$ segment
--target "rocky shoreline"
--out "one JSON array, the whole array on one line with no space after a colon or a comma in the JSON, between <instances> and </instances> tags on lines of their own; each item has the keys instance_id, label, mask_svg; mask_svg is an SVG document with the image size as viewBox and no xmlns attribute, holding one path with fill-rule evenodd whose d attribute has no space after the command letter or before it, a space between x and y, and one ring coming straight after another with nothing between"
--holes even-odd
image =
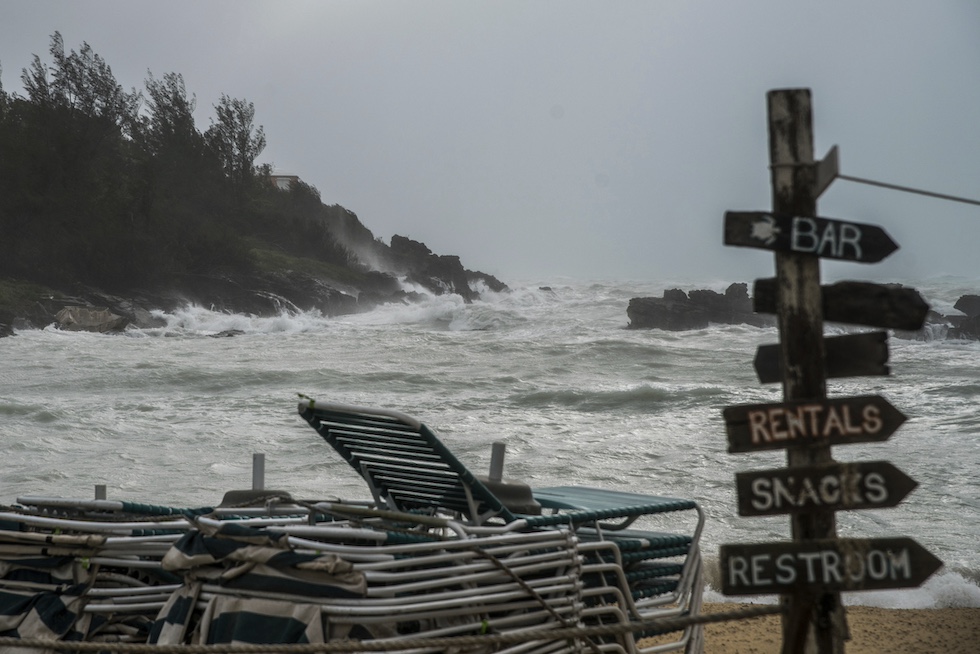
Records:
<instances>
[{"instance_id":1,"label":"rocky shoreline","mask_svg":"<svg viewBox=\"0 0 980 654\"><path fill-rule=\"evenodd\" d=\"M424 244L395 236L393 243L403 253L401 277L425 290L405 291L396 273L366 270L357 280L343 282L298 271L285 270L242 277L213 277L189 279L171 289L141 290L128 293L110 293L99 289L75 287L67 291L40 293L15 309L0 306L0 337L12 335L14 330L39 329L54 324L62 329L107 332L121 331L130 325L143 329L165 326L165 321L154 313L169 313L188 305L204 306L216 311L259 316L272 316L287 312L318 311L327 317L367 311L384 303L407 303L417 301L427 294L458 293L467 303L480 298L480 288L498 292L509 290L506 284L485 273L464 269L458 257L434 255ZM704 289L666 289L661 297L632 297L627 308L630 329L658 329L676 331L704 329L713 324L739 324L761 327L776 326L775 315L756 312L746 283L733 283L722 293ZM962 295L953 307L963 315L946 315L930 310L920 330L893 330L896 337L923 340L940 338L980 340L980 295Z\"/></svg>"},{"instance_id":2,"label":"rocky shoreline","mask_svg":"<svg viewBox=\"0 0 980 654\"><path fill-rule=\"evenodd\" d=\"M219 276L186 278L168 288L131 290L122 292L76 286L39 292L12 306L0 306L0 337L13 334L14 330L37 329L54 324L64 329L106 332L120 331L131 325L140 328L160 327L166 323L153 312L171 312L183 306L196 305L223 312L260 316L279 315L284 312L318 311L327 317L367 311L383 303L415 301L427 293L434 295L457 293L467 302L479 299L481 288L496 292L508 290L508 286L489 274L465 269L458 256L433 254L423 243L395 235L384 271L364 269L345 275L343 280L294 270L283 270L232 277ZM422 292L404 290L401 278L421 288Z\"/></svg>"},{"instance_id":3,"label":"rocky shoreline","mask_svg":"<svg viewBox=\"0 0 980 654\"><path fill-rule=\"evenodd\" d=\"M753 299L749 296L747 283L732 283L723 294L710 290L691 290L671 289L665 290L662 297L635 297L630 300L627 310L630 329L659 329L671 331L679 331L703 329L712 324L744 324L758 327L775 326L776 320L774 315L755 312ZM927 340L941 338L980 340L980 295L968 294L960 297L953 307L963 315L944 315L931 310L926 314L925 325L919 330L895 330L895 336L903 338Z\"/></svg>"}]
</instances>

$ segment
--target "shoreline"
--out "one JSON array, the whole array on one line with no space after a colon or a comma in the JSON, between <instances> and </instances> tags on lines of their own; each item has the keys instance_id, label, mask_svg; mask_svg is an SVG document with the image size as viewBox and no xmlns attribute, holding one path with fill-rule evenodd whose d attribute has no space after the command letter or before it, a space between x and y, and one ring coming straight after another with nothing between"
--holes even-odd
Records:
<instances>
[{"instance_id":1,"label":"shoreline","mask_svg":"<svg viewBox=\"0 0 980 654\"><path fill-rule=\"evenodd\" d=\"M845 642L847 654L877 654L883 652L902 652L906 654L970 654L977 651L977 644L980 640L980 608L893 609L854 605L845 608L851 639ZM706 654L779 654L781 647L781 615L770 615L741 621L707 624L704 629ZM705 603L703 613L724 612L751 605L728 603Z\"/></svg>"}]
</instances>

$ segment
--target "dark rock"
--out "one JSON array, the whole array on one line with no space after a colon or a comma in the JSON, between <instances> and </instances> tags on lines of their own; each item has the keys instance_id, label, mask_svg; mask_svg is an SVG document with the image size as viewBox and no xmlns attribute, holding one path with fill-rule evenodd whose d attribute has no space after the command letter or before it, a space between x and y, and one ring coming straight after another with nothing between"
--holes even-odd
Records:
<instances>
[{"instance_id":1,"label":"dark rock","mask_svg":"<svg viewBox=\"0 0 980 654\"><path fill-rule=\"evenodd\" d=\"M215 338L231 337L236 336L242 335L245 333L243 330L235 329L229 329L209 335L210 337Z\"/></svg>"},{"instance_id":2,"label":"dark rock","mask_svg":"<svg viewBox=\"0 0 980 654\"><path fill-rule=\"evenodd\" d=\"M643 297L631 298L627 310L627 314L630 319L629 328L656 328L672 331L690 330L706 328L709 324L706 312L693 305L685 293L683 301L679 299L676 292L665 292L664 298Z\"/></svg>"},{"instance_id":3,"label":"dark rock","mask_svg":"<svg viewBox=\"0 0 980 654\"><path fill-rule=\"evenodd\" d=\"M206 307L215 311L264 316L295 312L316 310L328 316L354 313L357 309L356 291L338 288L329 282L309 274L292 271L277 272L232 278L218 276L189 279L182 283L179 291L173 291L163 294L170 303L178 306L190 303Z\"/></svg>"},{"instance_id":4,"label":"dark rock","mask_svg":"<svg viewBox=\"0 0 980 654\"><path fill-rule=\"evenodd\" d=\"M474 271L466 270L467 281L471 283L476 282L481 282L487 286L492 292L499 293L508 291L509 287L498 279L490 274Z\"/></svg>"},{"instance_id":5,"label":"dark rock","mask_svg":"<svg viewBox=\"0 0 980 654\"><path fill-rule=\"evenodd\" d=\"M663 298L631 298L627 311L631 328L657 328L671 331L701 329L711 324L746 324L756 326L773 326L777 323L774 315L753 313L746 283L731 284L723 295L710 290L693 290L688 293L678 289L665 290ZM939 338L951 338L980 340L980 295L962 295L953 307L967 315L943 315L931 310L927 313L924 326L917 331L893 330L894 336L905 339L929 340ZM902 285L890 285L897 289Z\"/></svg>"},{"instance_id":6,"label":"dark rock","mask_svg":"<svg viewBox=\"0 0 980 654\"><path fill-rule=\"evenodd\" d=\"M895 331L894 335L900 338L916 340L932 340L944 338L951 339L980 340L980 296L969 294L960 297L954 305L954 309L961 311L964 315L955 314L944 315L930 309L927 313L924 326L920 329L915 331Z\"/></svg>"},{"instance_id":7,"label":"dark rock","mask_svg":"<svg viewBox=\"0 0 980 654\"><path fill-rule=\"evenodd\" d=\"M359 298L365 294L373 294L379 296L392 295L396 295L404 292L401 285L396 277L391 274L378 271L370 271L364 275L364 278L360 285L360 291Z\"/></svg>"},{"instance_id":8,"label":"dark rock","mask_svg":"<svg viewBox=\"0 0 980 654\"><path fill-rule=\"evenodd\" d=\"M502 292L508 290L507 286L491 275L482 272L466 270L462 265L458 256L448 255L436 255L424 244L402 236L393 235L388 252L388 261L395 273L405 275L407 280L420 286L437 295L448 293L458 294L468 303L479 298L479 292L471 286L471 282L482 282L493 292Z\"/></svg>"},{"instance_id":9,"label":"dark rock","mask_svg":"<svg viewBox=\"0 0 980 654\"><path fill-rule=\"evenodd\" d=\"M0 311L0 338L14 335L14 325L16 317L13 313L6 311Z\"/></svg>"},{"instance_id":10,"label":"dark rock","mask_svg":"<svg viewBox=\"0 0 980 654\"><path fill-rule=\"evenodd\" d=\"M122 297L105 293L95 289L87 289L84 294L85 301L87 306L106 306L112 313L122 316L132 325L141 329L161 327L166 326L166 321L160 317L155 316L151 313L152 309L166 309L171 310L179 305L176 301L164 299L160 297L143 296L137 297Z\"/></svg>"},{"instance_id":11,"label":"dark rock","mask_svg":"<svg viewBox=\"0 0 980 654\"><path fill-rule=\"evenodd\" d=\"M726 289L725 296L728 301L733 304L737 304L743 307L751 307L750 297L748 291L748 285L745 283L733 283Z\"/></svg>"},{"instance_id":12,"label":"dark rock","mask_svg":"<svg viewBox=\"0 0 980 654\"><path fill-rule=\"evenodd\" d=\"M428 258L425 265L408 275L408 280L417 283L438 295L449 293L459 294L467 304L478 298L479 294L469 286L466 272L461 263L459 257L451 255L442 255Z\"/></svg>"},{"instance_id":13,"label":"dark rock","mask_svg":"<svg viewBox=\"0 0 980 654\"><path fill-rule=\"evenodd\" d=\"M678 289L666 289L662 298L632 298L627 309L627 314L630 319L629 328L656 328L673 331L700 329L706 328L710 324L748 324L756 326L766 326L776 324L773 317L754 313L747 289L747 284L737 283L729 286L724 295L710 290L694 290L688 293Z\"/></svg>"},{"instance_id":14,"label":"dark rock","mask_svg":"<svg viewBox=\"0 0 980 654\"><path fill-rule=\"evenodd\" d=\"M69 331L86 331L103 333L123 331L129 322L127 318L113 313L105 307L71 306L66 306L55 315L55 323L58 328Z\"/></svg>"},{"instance_id":15,"label":"dark rock","mask_svg":"<svg viewBox=\"0 0 980 654\"><path fill-rule=\"evenodd\" d=\"M952 323L947 332L947 338L952 338L974 340L980 340L980 314L971 316L962 317Z\"/></svg>"},{"instance_id":16,"label":"dark rock","mask_svg":"<svg viewBox=\"0 0 980 654\"><path fill-rule=\"evenodd\" d=\"M955 309L963 312L966 316L971 317L980 316L980 295L971 295L962 295L954 305Z\"/></svg>"},{"instance_id":17,"label":"dark rock","mask_svg":"<svg viewBox=\"0 0 980 654\"><path fill-rule=\"evenodd\" d=\"M456 293L463 297L464 301L470 302L479 296L469 285L465 270L457 256L447 255L436 255L424 244L395 234L391 240L391 255L397 267L405 274L408 281L419 285L437 295L448 293Z\"/></svg>"},{"instance_id":18,"label":"dark rock","mask_svg":"<svg viewBox=\"0 0 980 654\"><path fill-rule=\"evenodd\" d=\"M396 234L392 236L390 244L390 250L391 256L395 264L404 272L406 272L424 267L427 261L430 257L435 256L429 248L423 243Z\"/></svg>"}]
</instances>

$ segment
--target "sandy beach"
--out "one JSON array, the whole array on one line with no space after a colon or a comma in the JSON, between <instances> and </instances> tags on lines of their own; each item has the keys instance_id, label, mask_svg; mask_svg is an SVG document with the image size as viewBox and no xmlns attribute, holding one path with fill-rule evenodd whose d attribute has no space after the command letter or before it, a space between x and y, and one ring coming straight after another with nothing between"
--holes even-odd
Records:
<instances>
[{"instance_id":1,"label":"sandy beach","mask_svg":"<svg viewBox=\"0 0 980 654\"><path fill-rule=\"evenodd\" d=\"M980 608L908 609L888 609L860 606L851 606L846 609L851 636L845 647L847 654L880 654L898 652L905 654L973 654L980 651ZM781 645L780 615L773 615L744 621L709 624L705 628L705 654L779 654ZM729 611L737 608L736 604L705 604L705 612Z\"/></svg>"}]
</instances>

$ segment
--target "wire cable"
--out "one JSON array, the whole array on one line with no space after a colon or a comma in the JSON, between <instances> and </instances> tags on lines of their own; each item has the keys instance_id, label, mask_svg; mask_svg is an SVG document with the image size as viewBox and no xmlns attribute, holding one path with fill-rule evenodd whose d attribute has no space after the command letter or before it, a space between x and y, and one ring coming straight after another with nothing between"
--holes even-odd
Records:
<instances>
[{"instance_id":1,"label":"wire cable","mask_svg":"<svg viewBox=\"0 0 980 654\"><path fill-rule=\"evenodd\" d=\"M896 190L928 196L958 202L980 206L980 200L966 198L923 190L866 179L842 174L838 174L837 178L844 180Z\"/></svg>"}]
</instances>

